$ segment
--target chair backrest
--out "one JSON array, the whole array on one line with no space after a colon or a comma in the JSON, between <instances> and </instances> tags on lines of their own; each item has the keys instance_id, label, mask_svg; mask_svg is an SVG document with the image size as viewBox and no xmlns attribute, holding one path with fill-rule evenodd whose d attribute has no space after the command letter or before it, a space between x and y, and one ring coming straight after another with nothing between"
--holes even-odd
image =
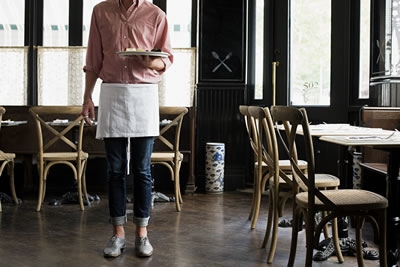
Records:
<instances>
[{"instance_id":1,"label":"chair backrest","mask_svg":"<svg viewBox=\"0 0 400 267\"><path fill-rule=\"evenodd\" d=\"M6 109L5 108L0 106L0 129L1 131L1 127L2 117L4 113L5 115Z\"/></svg>"},{"instance_id":2,"label":"chair backrest","mask_svg":"<svg viewBox=\"0 0 400 267\"><path fill-rule=\"evenodd\" d=\"M253 121L256 135L255 139L258 140L257 146L258 146L257 150L261 152L257 154L257 160L258 164L266 163L269 168L270 176L274 176L274 180L281 178L290 186L294 185L293 184L292 180L280 167L280 156L277 138L275 132L275 128L270 111L268 107L263 108L258 106L249 106L248 110L250 117ZM274 183L278 186L279 183Z\"/></svg>"},{"instance_id":3,"label":"chair backrest","mask_svg":"<svg viewBox=\"0 0 400 267\"><path fill-rule=\"evenodd\" d=\"M303 191L308 191L308 200L311 208L315 207L315 196L334 211L335 205L321 193L319 189L315 187L315 163L313 142L309 127L309 123L306 110L307 109L284 106L271 106L271 112L272 118L275 125L277 134L291 161L294 180ZM299 127L302 127L303 135L303 148L305 153L308 166L308 175L304 174L298 164L296 150L296 141L297 131ZM279 124L284 124L286 135L283 137L279 130Z\"/></svg>"},{"instance_id":4,"label":"chair backrest","mask_svg":"<svg viewBox=\"0 0 400 267\"><path fill-rule=\"evenodd\" d=\"M173 151L177 154L179 151L180 137L183 119L188 110L186 107L178 107L162 106L159 108L160 118L164 119L160 123L160 135L156 138L154 150L158 152L162 152L164 151L169 152Z\"/></svg>"},{"instance_id":5,"label":"chair backrest","mask_svg":"<svg viewBox=\"0 0 400 267\"><path fill-rule=\"evenodd\" d=\"M249 140L250 146L252 149L254 157L255 162L257 162L258 150L258 142L257 123L254 116L251 116L249 112L249 106L243 105L239 105L239 110L241 114L244 118L245 125Z\"/></svg>"},{"instance_id":6,"label":"chair backrest","mask_svg":"<svg viewBox=\"0 0 400 267\"><path fill-rule=\"evenodd\" d=\"M29 111L33 117L37 132L38 148L38 155L41 156L47 152L82 152L82 147L84 123L84 117L80 114L82 109L81 106L36 106L30 108Z\"/></svg>"},{"instance_id":7,"label":"chair backrest","mask_svg":"<svg viewBox=\"0 0 400 267\"><path fill-rule=\"evenodd\" d=\"M400 107L371 107L365 106L360 109L360 126L377 128L381 128L387 130L393 130L397 129L400 130ZM386 163L388 162L388 152L364 146L360 148L363 155L363 162L367 162L369 163L373 162Z\"/></svg>"}]
</instances>

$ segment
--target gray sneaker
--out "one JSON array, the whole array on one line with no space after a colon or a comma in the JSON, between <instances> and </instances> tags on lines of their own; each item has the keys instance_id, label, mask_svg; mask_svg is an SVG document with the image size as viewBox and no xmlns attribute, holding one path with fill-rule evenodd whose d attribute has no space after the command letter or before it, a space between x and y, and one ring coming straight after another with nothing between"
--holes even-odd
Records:
<instances>
[{"instance_id":1,"label":"gray sneaker","mask_svg":"<svg viewBox=\"0 0 400 267\"><path fill-rule=\"evenodd\" d=\"M116 257L120 256L122 252L125 248L126 247L124 238L120 238L116 236L113 236L108 242L104 250L104 256L107 257Z\"/></svg>"},{"instance_id":2,"label":"gray sneaker","mask_svg":"<svg viewBox=\"0 0 400 267\"><path fill-rule=\"evenodd\" d=\"M153 248L149 241L148 237L136 237L135 242L136 256L141 257L148 257L152 255L153 253Z\"/></svg>"}]
</instances>

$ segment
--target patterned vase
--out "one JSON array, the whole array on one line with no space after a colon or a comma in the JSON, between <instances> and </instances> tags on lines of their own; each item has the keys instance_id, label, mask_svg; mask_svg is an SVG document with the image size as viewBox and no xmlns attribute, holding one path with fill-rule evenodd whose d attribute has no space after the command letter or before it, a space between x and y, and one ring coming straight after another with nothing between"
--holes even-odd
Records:
<instances>
[{"instance_id":1,"label":"patterned vase","mask_svg":"<svg viewBox=\"0 0 400 267\"><path fill-rule=\"evenodd\" d=\"M205 164L206 186L206 192L217 193L223 192L224 188L224 167L225 147L224 143L206 143L206 155Z\"/></svg>"},{"instance_id":2,"label":"patterned vase","mask_svg":"<svg viewBox=\"0 0 400 267\"><path fill-rule=\"evenodd\" d=\"M359 189L362 187L361 172L360 162L362 161L362 153L360 152L353 152L353 165L352 163L353 171L353 188L355 189Z\"/></svg>"}]
</instances>

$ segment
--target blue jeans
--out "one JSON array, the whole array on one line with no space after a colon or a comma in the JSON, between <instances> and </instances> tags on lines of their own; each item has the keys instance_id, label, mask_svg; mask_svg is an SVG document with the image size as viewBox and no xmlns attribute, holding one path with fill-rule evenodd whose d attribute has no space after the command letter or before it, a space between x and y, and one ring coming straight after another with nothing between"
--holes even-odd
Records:
<instances>
[{"instance_id":1,"label":"blue jeans","mask_svg":"<svg viewBox=\"0 0 400 267\"><path fill-rule=\"evenodd\" d=\"M109 198L109 211L112 225L122 225L127 222L126 211L126 204L127 194L126 189L127 167L127 154L128 138L105 138L104 140L107 163L107 171ZM154 141L154 137L130 138L131 163L134 182L134 194L133 198L134 210L134 221L137 226L147 226L150 216L152 187L151 164L151 157Z\"/></svg>"}]
</instances>

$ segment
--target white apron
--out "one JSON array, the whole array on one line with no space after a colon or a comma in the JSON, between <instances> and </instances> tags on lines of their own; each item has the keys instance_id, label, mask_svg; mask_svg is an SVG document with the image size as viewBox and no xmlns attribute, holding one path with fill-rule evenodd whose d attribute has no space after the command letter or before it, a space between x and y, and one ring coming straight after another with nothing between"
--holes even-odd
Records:
<instances>
[{"instance_id":1,"label":"white apron","mask_svg":"<svg viewBox=\"0 0 400 267\"><path fill-rule=\"evenodd\" d=\"M101 87L98 114L98 118L96 136L97 140L109 137L134 137L159 136L159 113L158 84L126 84L102 83Z\"/></svg>"}]
</instances>

